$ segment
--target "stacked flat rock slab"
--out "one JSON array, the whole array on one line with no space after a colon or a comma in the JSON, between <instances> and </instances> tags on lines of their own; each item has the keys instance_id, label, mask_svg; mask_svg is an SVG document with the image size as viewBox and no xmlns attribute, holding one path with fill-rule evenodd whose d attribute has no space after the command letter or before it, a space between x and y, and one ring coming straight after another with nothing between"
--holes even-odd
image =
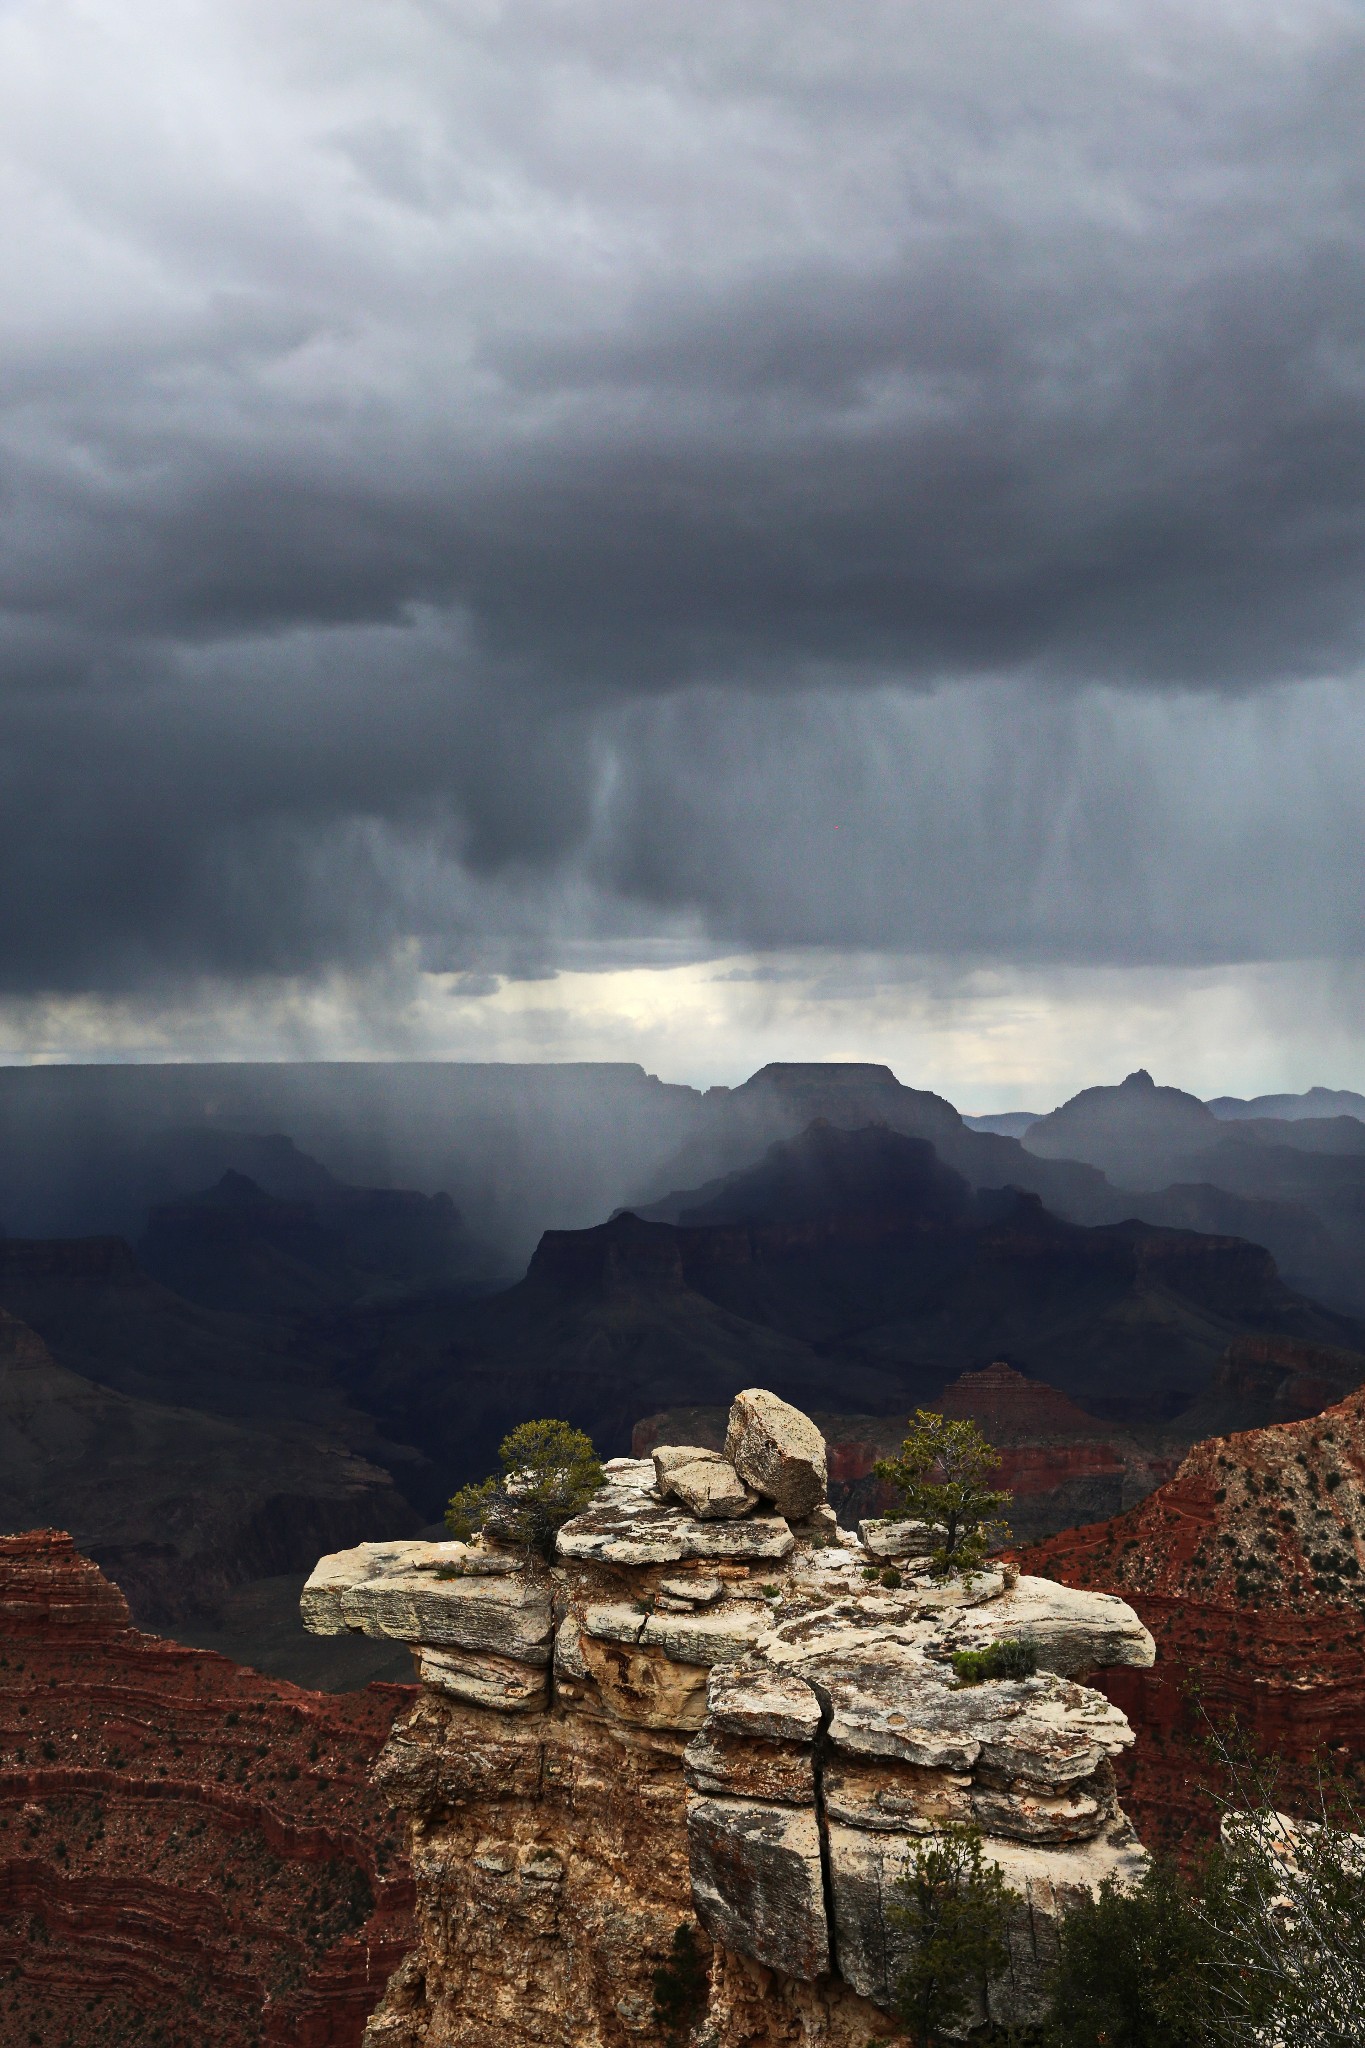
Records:
<instances>
[{"instance_id":1,"label":"stacked flat rock slab","mask_svg":"<svg viewBox=\"0 0 1365 2048\"><path fill-rule=\"evenodd\" d=\"M305 1622L320 1633L352 1628L411 1642L427 1700L389 1745L386 1782L413 1809L422 1942L370 2025L369 2048L430 2048L450 2037L468 2048L560 2039L524 1988L538 1962L518 1946L521 1923L558 1943L556 2012L573 2014L574 2048L654 2038L653 1971L689 1909L714 1947L703 2033L713 2048L769 2037L817 2048L856 2048L881 2035L907 1953L892 1911L895 1883L939 1826L971 1821L1016 1894L1008 1968L986 1988L978 2019L1021 2025L1036 2016L1061 1913L1109 1876L1131 1882L1146 1859L1116 1801L1111 1759L1134 1739L1123 1714L1078 1680L1098 1667L1152 1663L1152 1639L1125 1603L996 1569L937 1583L912 1550L900 1550L900 1585L879 1583L887 1551L836 1529L824 1505L824 1445L810 1420L758 1389L736 1399L723 1458L692 1446L663 1446L651 1460L612 1460L599 1496L561 1531L552 1565L483 1544L373 1544L322 1561L302 1596ZM967 1685L955 1678L952 1655L1012 1636L1033 1643L1040 1668L1032 1678ZM477 1931L499 1885L517 1899L505 1942L481 1946ZM750 1498L733 1514L713 1505L734 1482Z\"/></svg>"}]
</instances>

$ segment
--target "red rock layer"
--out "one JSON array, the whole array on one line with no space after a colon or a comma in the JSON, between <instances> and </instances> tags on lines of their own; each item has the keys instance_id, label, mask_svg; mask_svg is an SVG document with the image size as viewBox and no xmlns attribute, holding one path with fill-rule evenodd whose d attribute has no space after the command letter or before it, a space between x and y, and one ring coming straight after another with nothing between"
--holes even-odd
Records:
<instances>
[{"instance_id":1,"label":"red rock layer","mask_svg":"<svg viewBox=\"0 0 1365 2048\"><path fill-rule=\"evenodd\" d=\"M63 2048L355 2048L387 1978L410 1946L412 1885L395 1821L370 1783L370 1768L411 1688L373 1685L360 1695L319 1695L235 1666L224 1658L135 1632L122 1594L57 1531L0 1538L0 2042Z\"/></svg>"},{"instance_id":2,"label":"red rock layer","mask_svg":"<svg viewBox=\"0 0 1365 2048\"><path fill-rule=\"evenodd\" d=\"M1158 1641L1158 1661L1153 1671L1104 1674L1095 1682L1129 1715L1140 1737L1126 1764L1125 1804L1148 1841L1188 1850L1212 1834L1218 1811L1209 1789L1218 1779L1208 1753L1209 1724L1224 1725L1231 1715L1255 1749L1285 1759L1292 1784L1310 1778L1319 1758L1355 1779L1365 1776L1365 1396L1362 1390L1313 1418L1211 1440L1193 1449L1170 1482L1123 1516L1045 1539L1018 1554L1026 1569L1078 1586L1119 1593L1136 1608Z\"/></svg>"}]
</instances>

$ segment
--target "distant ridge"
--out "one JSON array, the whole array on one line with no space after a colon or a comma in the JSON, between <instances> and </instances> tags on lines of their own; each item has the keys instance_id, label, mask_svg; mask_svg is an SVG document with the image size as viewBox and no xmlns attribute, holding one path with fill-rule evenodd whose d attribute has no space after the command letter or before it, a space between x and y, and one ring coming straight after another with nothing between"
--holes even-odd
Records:
<instances>
[{"instance_id":1,"label":"distant ridge","mask_svg":"<svg viewBox=\"0 0 1365 2048\"><path fill-rule=\"evenodd\" d=\"M1349 1116L1365 1121L1365 1095L1351 1090L1338 1090L1315 1086L1301 1094L1268 1094L1249 1099L1226 1096L1210 1099L1205 1106L1217 1117L1226 1121L1267 1118L1295 1121L1307 1119Z\"/></svg>"}]
</instances>

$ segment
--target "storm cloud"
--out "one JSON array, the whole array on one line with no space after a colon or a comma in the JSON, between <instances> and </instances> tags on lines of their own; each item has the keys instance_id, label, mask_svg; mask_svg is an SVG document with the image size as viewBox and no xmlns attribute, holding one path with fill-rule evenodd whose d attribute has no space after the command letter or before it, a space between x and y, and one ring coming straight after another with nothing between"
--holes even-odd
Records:
<instances>
[{"instance_id":1,"label":"storm cloud","mask_svg":"<svg viewBox=\"0 0 1365 2048\"><path fill-rule=\"evenodd\" d=\"M382 8L7 0L0 7L0 150L7 259L0 287L0 989L119 991L195 976L315 975L382 962L405 944L477 987L672 936L701 951L830 945L1082 962L1357 957L1365 946L1359 848L1365 741L1365 16L1330 0L1227 0L1198 9L1114 0L809 5L394 1Z\"/></svg>"}]
</instances>

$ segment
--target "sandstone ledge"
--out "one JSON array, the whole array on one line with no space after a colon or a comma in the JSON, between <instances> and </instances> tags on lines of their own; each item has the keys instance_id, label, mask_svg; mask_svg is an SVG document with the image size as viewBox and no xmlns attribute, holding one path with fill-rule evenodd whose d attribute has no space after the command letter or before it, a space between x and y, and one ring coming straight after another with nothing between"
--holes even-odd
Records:
<instances>
[{"instance_id":1,"label":"sandstone ledge","mask_svg":"<svg viewBox=\"0 0 1365 2048\"><path fill-rule=\"evenodd\" d=\"M1130 1881L1144 1856L1118 1806L1111 1763L1134 1739L1123 1713L1078 1680L1096 1669L1152 1664L1152 1639L1126 1603L992 1567L967 1581L934 1582L923 1560L902 1559L900 1584L881 1585L882 1554L835 1530L810 1494L821 1462L799 1427L776 1417L786 1435L768 1462L735 1448L748 1484L786 1487L804 1516L798 1531L769 1507L723 1520L661 1495L670 1460L613 1460L598 1498L562 1530L551 1566L482 1544L370 1545L321 1561L302 1600L308 1626L389 1635L412 1643L428 1698L444 1700L446 1756L395 1733L385 1780L422 1819L418 1880L444 1902L425 1940L434 1972L450 1976L448 1947L490 1885L514 1885L515 1912L567 1944L565 1998L588 2048L654 2029L650 1974L688 1903L715 1949L706 2027L716 2048L743 2041L738 1989L750 1968L770 1972L801 2048L863 2048L904 1964L886 1918L891 1888L927 1836L949 1821L972 1821L1020 1897L1007 1971L987 1989L979 2018L1028 2024L1066 1904L1111 1874ZM967 1686L954 1674L953 1654L1009 1636L1031 1642L1040 1668L1032 1678ZM491 2000L488 2041L537 2039L491 1953L476 1997ZM406 2036L392 2030L403 1996L397 1986L376 2017L371 2041L435 2048L454 2012L440 1998ZM559 1843L554 1881L526 1875L549 1834ZM665 1827L658 1857L644 1857L640 1826ZM615 1805L619 1771L635 1786L631 1815ZM464 2019L458 2037L475 2048L485 2036ZM464 1973L461 2012L475 1995Z\"/></svg>"}]
</instances>

